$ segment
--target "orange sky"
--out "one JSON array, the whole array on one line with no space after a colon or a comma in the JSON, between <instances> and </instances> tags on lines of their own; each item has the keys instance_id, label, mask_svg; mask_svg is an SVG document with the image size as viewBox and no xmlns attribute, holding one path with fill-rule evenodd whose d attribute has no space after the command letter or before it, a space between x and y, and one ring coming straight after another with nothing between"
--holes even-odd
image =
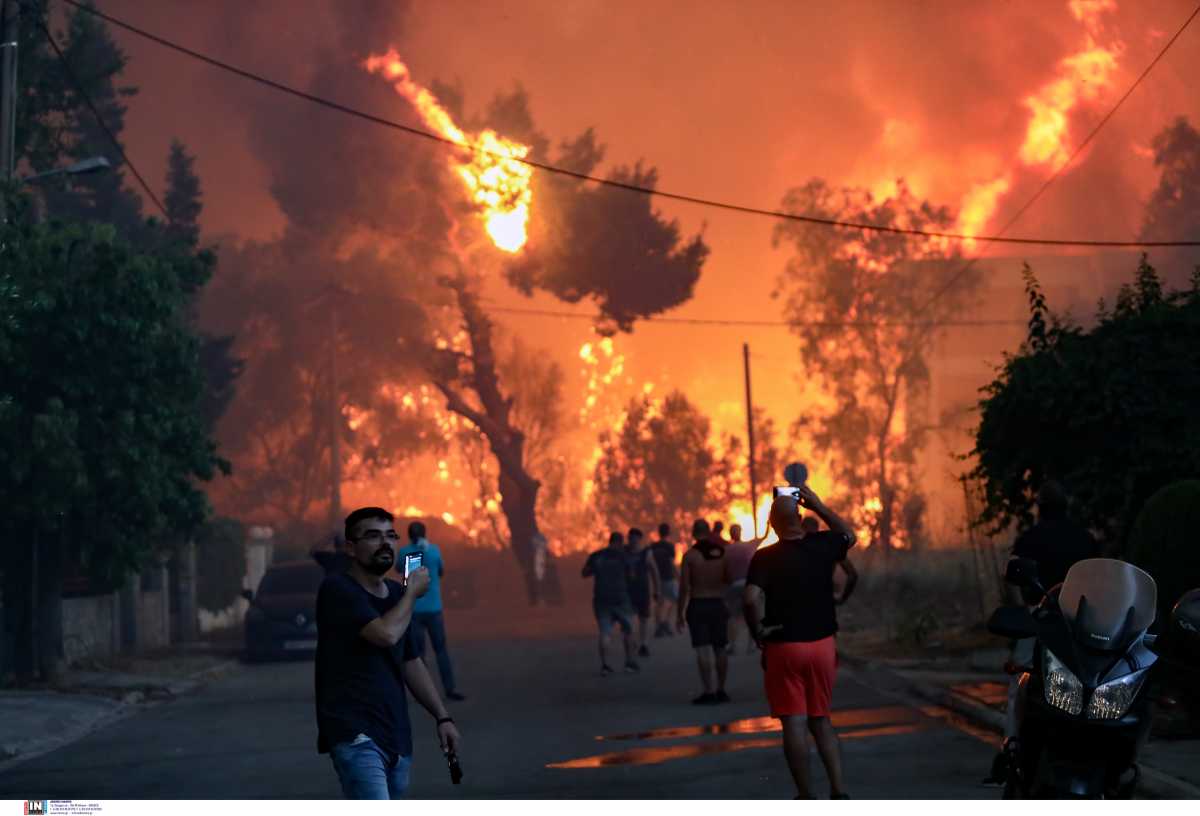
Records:
<instances>
[{"instance_id":1,"label":"orange sky","mask_svg":"<svg viewBox=\"0 0 1200 816\"><path fill-rule=\"evenodd\" d=\"M1079 48L1084 29L1061 0L998 2L664 2L660 0L449 0L362 4L396 9L393 28L339 42L331 1L191 2L180 0L99 0L100 8L174 40L283 81L303 85L308 76L306 54L331 48L353 61L394 44L420 82L460 80L472 110L515 82L527 88L538 128L557 141L595 125L610 164L645 160L658 168L660 188L773 209L787 189L819 175L835 184L874 186L903 175L919 194L955 207L968 189L1015 167L1029 112L1021 101L1053 78L1060 59ZM170 136L179 136L195 151L206 196L204 227L208 236L270 237L283 223L247 133L248 112L262 105L304 105L116 31L131 58L126 77L142 91L131 104L125 136L131 155L146 175L159 180ZM1131 239L1157 174L1145 152L1153 135L1181 114L1200 125L1200 97L1186 78L1200 75L1200 24L1188 31L1072 170L1010 234ZM741 341L749 339L755 352L755 396L783 423L796 417L795 343L784 330L639 325L634 335L617 339L636 386L647 380L684 389L730 431L742 427ZM702 228L713 250L693 300L673 311L675 315L778 320L780 307L768 297L784 258L769 247L773 221L663 201L661 210L681 220L686 235ZM1192 0L1121 0L1122 8L1104 16L1106 37L1123 44L1113 90L1077 109L1070 122L1076 142L1100 118L1192 10ZM584 321L502 318L577 370L577 349L590 334ZM1023 202L1046 176L1018 174L992 229ZM529 301L498 283L491 296L510 305L565 308L547 295ZM405 150L408 136L395 134L397 150ZM313 162L337 162L337 156L313 156ZM338 116L314 107L311 116Z\"/></svg>"}]
</instances>

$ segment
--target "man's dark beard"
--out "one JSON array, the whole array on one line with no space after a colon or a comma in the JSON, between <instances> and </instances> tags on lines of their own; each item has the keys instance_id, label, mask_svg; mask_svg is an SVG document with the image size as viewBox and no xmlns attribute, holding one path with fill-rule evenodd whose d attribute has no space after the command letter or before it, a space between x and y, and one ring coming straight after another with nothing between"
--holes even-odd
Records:
<instances>
[{"instance_id":1,"label":"man's dark beard","mask_svg":"<svg viewBox=\"0 0 1200 816\"><path fill-rule=\"evenodd\" d=\"M360 560L358 563L367 572L377 576L381 576L387 573L392 567L394 563L394 554L391 548L385 547L376 551L369 562L365 563ZM391 556L386 562L381 562L377 557L382 553L386 553Z\"/></svg>"}]
</instances>

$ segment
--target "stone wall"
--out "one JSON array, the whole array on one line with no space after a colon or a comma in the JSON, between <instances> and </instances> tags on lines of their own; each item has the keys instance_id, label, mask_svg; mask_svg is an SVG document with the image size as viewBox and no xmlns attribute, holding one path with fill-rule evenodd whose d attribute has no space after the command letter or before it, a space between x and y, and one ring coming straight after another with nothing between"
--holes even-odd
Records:
<instances>
[{"instance_id":1,"label":"stone wall","mask_svg":"<svg viewBox=\"0 0 1200 816\"><path fill-rule=\"evenodd\" d=\"M64 656L68 664L94 659L110 658L117 650L120 639L118 597L115 593L111 594L64 599L62 619Z\"/></svg>"}]
</instances>

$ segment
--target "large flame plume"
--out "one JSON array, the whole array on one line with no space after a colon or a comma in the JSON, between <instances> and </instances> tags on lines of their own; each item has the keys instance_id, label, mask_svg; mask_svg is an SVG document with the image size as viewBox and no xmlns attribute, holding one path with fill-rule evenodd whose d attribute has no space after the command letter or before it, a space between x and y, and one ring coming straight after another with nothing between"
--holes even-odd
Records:
<instances>
[{"instance_id":1,"label":"large flame plume","mask_svg":"<svg viewBox=\"0 0 1200 816\"><path fill-rule=\"evenodd\" d=\"M393 83L393 88L413 105L427 125L438 133L465 148L463 153L451 159L455 171L463 181L473 203L480 208L486 231L498 248L510 253L518 253L526 243L532 196L531 184L532 167L522 162L530 148L488 129L471 136L457 126L450 115L431 92L414 81L408 68L393 48L383 55L371 55L365 62L366 71L383 76Z\"/></svg>"},{"instance_id":2,"label":"large flame plume","mask_svg":"<svg viewBox=\"0 0 1200 816\"><path fill-rule=\"evenodd\" d=\"M1117 11L1116 0L1070 0L1068 7L1072 16L1084 26L1084 41L1080 50L1060 60L1056 77L1025 98L1024 105L1031 112L1024 139L1018 151L1018 160L1022 166L1041 169L1048 174L1056 172L1068 161L1072 152L1071 113L1083 102L1094 101L1111 88L1124 45L1115 40L1102 45L1104 15ZM996 178L973 186L962 199L958 225L959 231L967 235L977 235L985 229L1001 198L1013 185L1015 171L1011 170ZM967 241L967 249L973 248L974 241Z\"/></svg>"}]
</instances>

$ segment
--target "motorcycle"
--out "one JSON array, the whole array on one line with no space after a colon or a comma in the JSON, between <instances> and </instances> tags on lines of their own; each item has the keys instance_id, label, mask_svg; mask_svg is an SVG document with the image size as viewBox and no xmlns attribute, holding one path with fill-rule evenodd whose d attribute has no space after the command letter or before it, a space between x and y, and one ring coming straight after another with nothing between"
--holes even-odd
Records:
<instances>
[{"instance_id":1,"label":"motorcycle","mask_svg":"<svg viewBox=\"0 0 1200 816\"><path fill-rule=\"evenodd\" d=\"M1047 590L1038 584L1036 561L1018 557L1009 562L1005 580L1043 599L1032 611L1024 606L1004 606L994 612L988 624L989 632L1011 639L1037 638L1032 665L1010 667L1019 678L1016 712L1017 732L1004 746L1008 769L1003 798L1131 798L1140 778L1136 757L1148 738L1152 719L1152 678L1159 662L1156 635L1147 633L1156 618L1157 587L1150 575L1133 565L1113 559L1087 559L1072 566L1062 584ZM1193 642L1200 620L1200 604L1185 601L1200 591L1192 591L1176 606L1169 628L1175 642Z\"/></svg>"}]
</instances>

